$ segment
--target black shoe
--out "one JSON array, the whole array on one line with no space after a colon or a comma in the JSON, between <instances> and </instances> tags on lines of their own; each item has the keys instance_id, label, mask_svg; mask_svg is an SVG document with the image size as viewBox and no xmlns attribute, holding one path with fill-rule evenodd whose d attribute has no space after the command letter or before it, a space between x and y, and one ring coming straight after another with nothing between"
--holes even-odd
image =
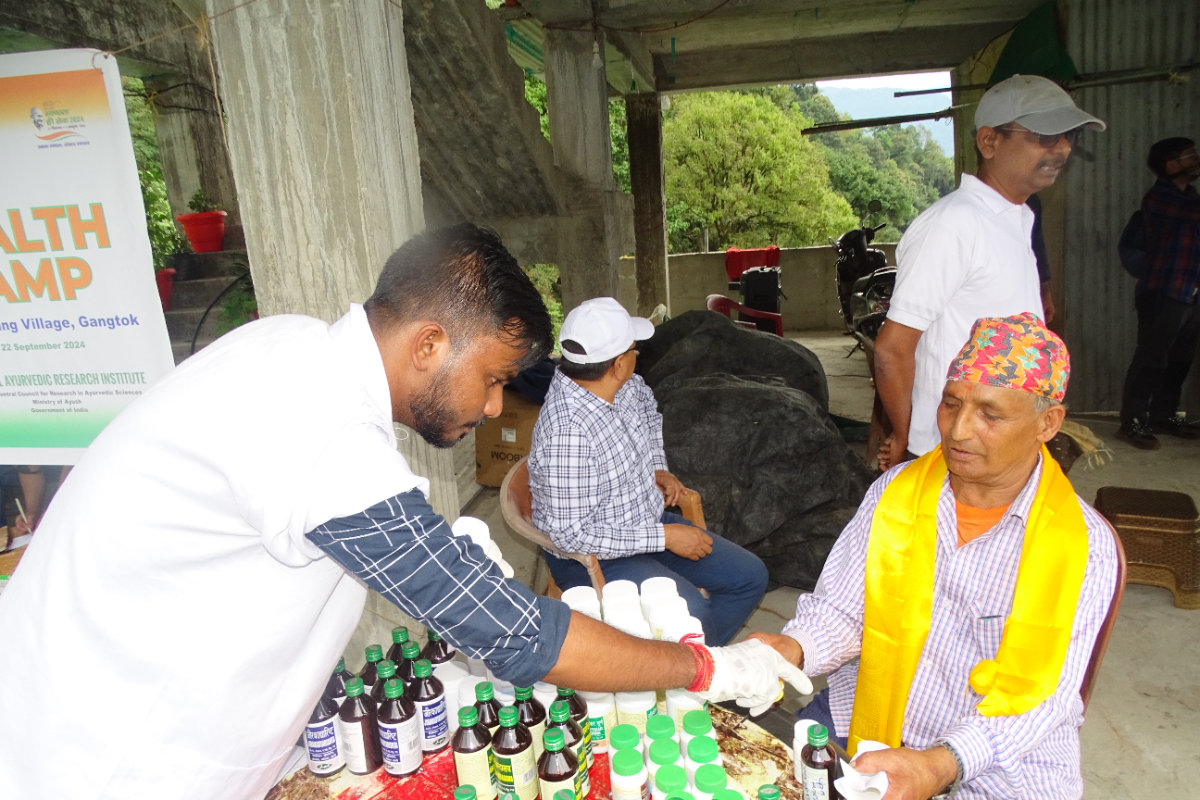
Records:
<instances>
[{"instance_id":1,"label":"black shoe","mask_svg":"<svg viewBox=\"0 0 1200 800\"><path fill-rule=\"evenodd\" d=\"M1191 440L1200 439L1200 431L1188 424L1183 415L1177 414L1164 420L1151 422L1151 429L1156 433L1171 435L1182 439Z\"/></svg>"},{"instance_id":2,"label":"black shoe","mask_svg":"<svg viewBox=\"0 0 1200 800\"><path fill-rule=\"evenodd\" d=\"M1123 423L1115 436L1139 449L1148 450L1156 450L1161 448L1161 443L1156 437L1150 427L1139 420L1135 419L1127 423Z\"/></svg>"}]
</instances>

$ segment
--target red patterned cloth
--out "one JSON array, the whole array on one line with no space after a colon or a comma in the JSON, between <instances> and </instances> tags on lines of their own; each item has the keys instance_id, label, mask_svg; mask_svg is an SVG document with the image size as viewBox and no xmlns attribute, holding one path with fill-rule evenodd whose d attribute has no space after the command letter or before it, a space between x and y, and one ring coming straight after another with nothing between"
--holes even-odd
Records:
<instances>
[{"instance_id":1,"label":"red patterned cloth","mask_svg":"<svg viewBox=\"0 0 1200 800\"><path fill-rule=\"evenodd\" d=\"M729 281L738 281L745 270L754 267L774 267L779 265L780 255L780 248L774 244L766 248L752 249L743 249L732 247L726 251L726 268Z\"/></svg>"},{"instance_id":2,"label":"red patterned cloth","mask_svg":"<svg viewBox=\"0 0 1200 800\"><path fill-rule=\"evenodd\" d=\"M951 364L946 379L982 383L1001 388L1016 389L1047 397L1061 402L1065 394L1070 370L1070 357L1064 342L1034 314L1027 312L1016 316L1001 318L981 318L975 322L970 339Z\"/></svg>"}]
</instances>

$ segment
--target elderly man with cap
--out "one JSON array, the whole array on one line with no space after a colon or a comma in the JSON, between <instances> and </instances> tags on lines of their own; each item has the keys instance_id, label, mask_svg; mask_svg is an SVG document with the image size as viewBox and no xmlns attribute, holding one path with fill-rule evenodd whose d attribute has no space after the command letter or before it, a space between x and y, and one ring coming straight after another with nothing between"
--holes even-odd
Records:
<instances>
[{"instance_id":1,"label":"elderly man with cap","mask_svg":"<svg viewBox=\"0 0 1200 800\"><path fill-rule=\"evenodd\" d=\"M875 376L878 391L894 431L880 453L880 466L886 468L904 460L906 452L921 456L939 444L936 416L945 371L977 319L1030 312L1044 319L1037 264L1030 240L1035 215L1025 204L1029 197L1054 183L1084 127L1104 131L1105 123L1077 108L1068 94L1047 78L1018 75L996 84L982 97L975 114L978 175L963 174L960 187L922 212L905 233L897 248L897 282L885 323L876 341Z\"/></svg>"},{"instance_id":2,"label":"elderly man with cap","mask_svg":"<svg viewBox=\"0 0 1200 800\"><path fill-rule=\"evenodd\" d=\"M818 592L799 598L796 615L779 637L754 633L810 675L829 673L829 689L800 714L831 726L853 754L864 741L881 742L892 749L863 753L854 763L859 772L887 772L890 800L926 799L951 788L962 798L1079 798L1083 790L1078 729L1084 720L1080 689L1096 638L1115 591L1118 559L1113 538L1102 518L1079 498L1044 446L1063 422L1069 359L1064 343L1029 313L1007 318L977 320L970 339L950 366L937 413L942 446L885 474L875 483L827 558Z\"/></svg>"},{"instance_id":3,"label":"elderly man with cap","mask_svg":"<svg viewBox=\"0 0 1200 800\"><path fill-rule=\"evenodd\" d=\"M627 579L638 583L655 575L673 578L692 615L701 621L708 645L721 645L732 639L761 600L768 580L762 560L719 536L693 526L680 516L663 510L665 505L674 505L686 489L669 471L663 447L661 418L652 391L634 371L637 341L649 339L655 331L649 320L631 317L614 298L598 298L586 301L568 314L559 336L562 357L534 429L529 464L533 522L564 551L597 555L606 580ZM557 584L563 589L590 583L584 567L547 551L547 564Z\"/></svg>"}]
</instances>

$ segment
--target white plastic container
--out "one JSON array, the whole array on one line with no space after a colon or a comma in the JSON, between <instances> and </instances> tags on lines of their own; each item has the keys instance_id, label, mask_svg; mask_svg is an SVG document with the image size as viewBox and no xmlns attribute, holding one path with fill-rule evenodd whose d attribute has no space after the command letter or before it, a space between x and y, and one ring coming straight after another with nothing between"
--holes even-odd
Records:
<instances>
[{"instance_id":1,"label":"white plastic container","mask_svg":"<svg viewBox=\"0 0 1200 800\"><path fill-rule=\"evenodd\" d=\"M601 601L594 588L590 586L579 586L570 588L563 592L561 600L571 609L588 615L599 617L601 610Z\"/></svg>"},{"instance_id":2,"label":"white plastic container","mask_svg":"<svg viewBox=\"0 0 1200 800\"><path fill-rule=\"evenodd\" d=\"M624 579L607 582L602 589L602 600L607 601L613 598L622 596L631 597L635 600L639 600L638 587L634 582Z\"/></svg>"},{"instance_id":3,"label":"white plastic container","mask_svg":"<svg viewBox=\"0 0 1200 800\"><path fill-rule=\"evenodd\" d=\"M515 696L514 685L510 682L498 678L488 669L488 679L492 682L494 689L494 697L499 702L502 707L507 706L515 705Z\"/></svg>"},{"instance_id":4,"label":"white plastic container","mask_svg":"<svg viewBox=\"0 0 1200 800\"><path fill-rule=\"evenodd\" d=\"M650 609L648 620L655 639L661 639L664 624L669 620L691 616L686 601L682 598L677 596L657 598Z\"/></svg>"},{"instance_id":5,"label":"white plastic container","mask_svg":"<svg viewBox=\"0 0 1200 800\"><path fill-rule=\"evenodd\" d=\"M668 597L678 596L677 585L673 579L663 576L656 576L642 581L640 588L640 597L644 615L648 617L650 609L655 601Z\"/></svg>"},{"instance_id":6,"label":"white plastic container","mask_svg":"<svg viewBox=\"0 0 1200 800\"><path fill-rule=\"evenodd\" d=\"M616 693L615 699L619 724L629 724L638 730L639 734L644 737L647 717L657 713L657 702L655 692L651 691L631 692Z\"/></svg>"},{"instance_id":7,"label":"white plastic container","mask_svg":"<svg viewBox=\"0 0 1200 800\"><path fill-rule=\"evenodd\" d=\"M724 769L718 765L708 764L697 769L693 793L694 800L713 800L715 794L728 787L728 777Z\"/></svg>"},{"instance_id":8,"label":"white plastic container","mask_svg":"<svg viewBox=\"0 0 1200 800\"><path fill-rule=\"evenodd\" d=\"M684 763L688 781L689 791L695 792L695 773L698 768L707 764L722 764L719 749L715 739L703 736L693 736L686 748L684 754Z\"/></svg>"},{"instance_id":9,"label":"white plastic container","mask_svg":"<svg viewBox=\"0 0 1200 800\"><path fill-rule=\"evenodd\" d=\"M648 770L636 750L622 750L614 754L610 772L611 778L612 800L649 800L650 794Z\"/></svg>"},{"instance_id":10,"label":"white plastic container","mask_svg":"<svg viewBox=\"0 0 1200 800\"><path fill-rule=\"evenodd\" d=\"M711 721L711 717L706 710L691 710L683 715L683 722L680 728L680 740L683 751L686 755L691 739L699 736L706 736L716 741L716 736Z\"/></svg>"},{"instance_id":11,"label":"white plastic container","mask_svg":"<svg viewBox=\"0 0 1200 800\"><path fill-rule=\"evenodd\" d=\"M683 737L683 717L689 711L706 709L706 702L697 695L682 689L672 689L666 691L666 705L667 713L674 718L677 731L680 735L681 745L686 745L686 741Z\"/></svg>"},{"instance_id":12,"label":"white plastic container","mask_svg":"<svg viewBox=\"0 0 1200 800\"><path fill-rule=\"evenodd\" d=\"M535 699L537 699L546 710L548 715L550 705L557 699L557 686L544 682L536 682L532 688Z\"/></svg>"},{"instance_id":13,"label":"white plastic container","mask_svg":"<svg viewBox=\"0 0 1200 800\"><path fill-rule=\"evenodd\" d=\"M593 753L605 753L609 751L608 738L609 731L618 724L614 694L608 693L585 692L581 691L576 693L587 703Z\"/></svg>"},{"instance_id":14,"label":"white plastic container","mask_svg":"<svg viewBox=\"0 0 1200 800\"><path fill-rule=\"evenodd\" d=\"M455 660L451 660L438 665L433 668L433 675L442 683L447 703L448 719L451 735L458 729L457 708L454 704L459 695L460 687L464 682L471 682L473 692L474 683L465 663Z\"/></svg>"},{"instance_id":15,"label":"white plastic container","mask_svg":"<svg viewBox=\"0 0 1200 800\"><path fill-rule=\"evenodd\" d=\"M686 636L691 636L687 641L701 644L705 643L703 626L699 620L693 616L677 617L666 620L662 628L661 639L665 641L679 642Z\"/></svg>"},{"instance_id":16,"label":"white plastic container","mask_svg":"<svg viewBox=\"0 0 1200 800\"><path fill-rule=\"evenodd\" d=\"M487 668L485 663L482 659L472 658L467 658L468 671L469 671L471 675L480 677L486 679L487 673Z\"/></svg>"},{"instance_id":17,"label":"white plastic container","mask_svg":"<svg viewBox=\"0 0 1200 800\"><path fill-rule=\"evenodd\" d=\"M644 616L641 603L635 598L624 596L618 596L612 599L607 599L602 603L603 615L606 620L619 617L627 617L642 620Z\"/></svg>"}]
</instances>

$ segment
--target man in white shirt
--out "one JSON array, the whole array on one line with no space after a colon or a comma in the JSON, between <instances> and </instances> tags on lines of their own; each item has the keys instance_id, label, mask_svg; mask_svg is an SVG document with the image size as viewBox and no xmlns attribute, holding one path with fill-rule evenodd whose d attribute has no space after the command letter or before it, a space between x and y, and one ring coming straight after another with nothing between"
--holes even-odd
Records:
<instances>
[{"instance_id":1,"label":"man in white shirt","mask_svg":"<svg viewBox=\"0 0 1200 800\"><path fill-rule=\"evenodd\" d=\"M925 210L908 228L897 249L898 276L887 319L876 341L875 381L894 432L880 451L880 467L886 469L915 455L922 455L940 444L935 418L947 369L978 318L1013 316L1027 311L1044 317L1036 259L1031 246L1033 214L1024 202L1033 194L1054 184L1084 126L1103 131L1105 123L1076 107L1068 94L1047 78L1015 75L991 88L980 101L975 114L978 174L962 176L960 187Z\"/></svg>"}]
</instances>

